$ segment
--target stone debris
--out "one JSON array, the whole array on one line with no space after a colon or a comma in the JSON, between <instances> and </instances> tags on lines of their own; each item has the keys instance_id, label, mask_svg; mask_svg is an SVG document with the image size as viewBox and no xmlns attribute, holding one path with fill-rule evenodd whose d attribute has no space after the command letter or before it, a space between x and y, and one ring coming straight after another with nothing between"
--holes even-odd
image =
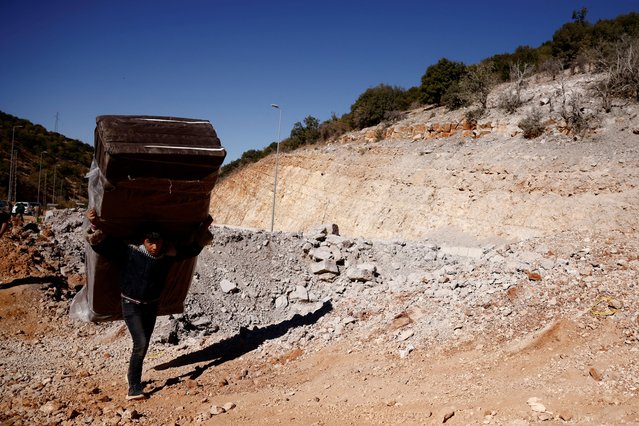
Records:
<instances>
[{"instance_id":1,"label":"stone debris","mask_svg":"<svg viewBox=\"0 0 639 426\"><path fill-rule=\"evenodd\" d=\"M537 419L540 421L548 421L553 419L554 417L555 416L551 413L547 412L541 412L537 414Z\"/></svg>"},{"instance_id":2,"label":"stone debris","mask_svg":"<svg viewBox=\"0 0 639 426\"><path fill-rule=\"evenodd\" d=\"M445 423L449 420L455 416L455 409L451 407L448 407L443 410L442 409L441 420L442 418L441 423Z\"/></svg>"},{"instance_id":3,"label":"stone debris","mask_svg":"<svg viewBox=\"0 0 639 426\"><path fill-rule=\"evenodd\" d=\"M414 335L415 334L414 330L410 329L405 329L407 330L401 330L397 335L397 340L402 341L404 341L408 339Z\"/></svg>"},{"instance_id":4,"label":"stone debris","mask_svg":"<svg viewBox=\"0 0 639 426\"><path fill-rule=\"evenodd\" d=\"M566 422L569 422L573 420L574 416L571 412L567 411L563 411L558 414L558 417L562 420Z\"/></svg>"},{"instance_id":5,"label":"stone debris","mask_svg":"<svg viewBox=\"0 0 639 426\"><path fill-rule=\"evenodd\" d=\"M341 306L348 307L350 320L324 328L326 332L316 332L307 326L303 336L293 333L284 338L298 344L322 336L320 340L326 342L339 338L344 328L353 327L372 330L384 323L397 330L411 323L411 328L396 335L397 340L428 341L441 334L485 332L489 330L506 332L509 324L497 324L497 318L519 318L531 309L517 304L497 304L488 301L505 292L516 300L527 301L528 290L521 280L521 271L531 271L545 263L547 268L545 281L556 282L571 280L575 271L589 268L585 280L594 274L636 274L636 262L619 267L616 259L609 267L593 260L593 250L581 248L571 253L549 255L552 239L547 239L536 249L534 239L512 244L482 246L482 256L455 256L449 250L446 254L433 241L376 241L338 236L338 225L321 225L309 233L277 233L267 238L267 232L213 226L214 240L200 255L183 314L160 318L153 341L176 344L189 338L206 336L215 333L232 334L244 327L264 327L284 321L296 314L309 314L329 302L335 315L340 315ZM53 243L40 242L42 263L57 266L67 276L80 276L83 271L83 212L78 210L57 210L47 216L45 223ZM561 293L544 292L538 303L545 302L547 311L582 307L577 298L570 296L577 288L564 286ZM63 304L73 296L74 290L57 286L51 287L51 296L58 301L49 307L64 316ZM391 294L409 294L403 310L395 311L386 307ZM355 321L358 313L380 308L385 314L365 321ZM484 309L481 316L474 315L476 308L487 303L493 303L488 311ZM321 317L318 326L328 325L329 317ZM539 285L534 276L528 276L532 285Z\"/></svg>"},{"instance_id":6,"label":"stone debris","mask_svg":"<svg viewBox=\"0 0 639 426\"><path fill-rule=\"evenodd\" d=\"M227 411L224 407L216 405L212 405L209 411L211 415L217 415L225 413Z\"/></svg>"},{"instance_id":7,"label":"stone debris","mask_svg":"<svg viewBox=\"0 0 639 426\"><path fill-rule=\"evenodd\" d=\"M527 403L533 412L543 413L546 412L546 407L541 403L539 398L535 397L532 397L527 400Z\"/></svg>"},{"instance_id":8,"label":"stone debris","mask_svg":"<svg viewBox=\"0 0 639 426\"><path fill-rule=\"evenodd\" d=\"M221 289L223 293L232 293L238 290L238 286L234 283L226 279L222 279L220 283L220 289Z\"/></svg>"},{"instance_id":9,"label":"stone debris","mask_svg":"<svg viewBox=\"0 0 639 426\"><path fill-rule=\"evenodd\" d=\"M372 281L375 279L376 267L375 265L368 263L356 265L348 269L346 274L349 280L354 281L361 281L365 282L368 281Z\"/></svg>"},{"instance_id":10,"label":"stone debris","mask_svg":"<svg viewBox=\"0 0 639 426\"><path fill-rule=\"evenodd\" d=\"M227 412L235 408L236 406L236 404L232 402L227 402L221 407Z\"/></svg>"},{"instance_id":11,"label":"stone debris","mask_svg":"<svg viewBox=\"0 0 639 426\"><path fill-rule=\"evenodd\" d=\"M401 349L399 349L399 355L401 359L406 358L415 348L412 344L408 344L405 348Z\"/></svg>"},{"instance_id":12,"label":"stone debris","mask_svg":"<svg viewBox=\"0 0 639 426\"><path fill-rule=\"evenodd\" d=\"M603 376L601 372L597 369L593 367L592 366L589 370L589 374L595 381L600 382L603 380Z\"/></svg>"},{"instance_id":13,"label":"stone debris","mask_svg":"<svg viewBox=\"0 0 639 426\"><path fill-rule=\"evenodd\" d=\"M335 261L330 259L324 259L311 265L311 269L312 273L317 274L331 273L332 274L339 274L339 270Z\"/></svg>"}]
</instances>

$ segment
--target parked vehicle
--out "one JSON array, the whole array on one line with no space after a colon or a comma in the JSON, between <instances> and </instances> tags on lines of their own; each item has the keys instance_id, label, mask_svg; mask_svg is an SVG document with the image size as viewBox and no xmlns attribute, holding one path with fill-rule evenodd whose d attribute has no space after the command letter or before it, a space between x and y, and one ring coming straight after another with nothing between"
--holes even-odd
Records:
<instances>
[{"instance_id":1,"label":"parked vehicle","mask_svg":"<svg viewBox=\"0 0 639 426\"><path fill-rule=\"evenodd\" d=\"M12 212L14 214L18 213L17 212L17 210L19 205L23 205L24 207L24 214L29 215L32 213L32 209L31 205L27 202L23 202L19 201L18 202L17 201L13 207Z\"/></svg>"}]
</instances>

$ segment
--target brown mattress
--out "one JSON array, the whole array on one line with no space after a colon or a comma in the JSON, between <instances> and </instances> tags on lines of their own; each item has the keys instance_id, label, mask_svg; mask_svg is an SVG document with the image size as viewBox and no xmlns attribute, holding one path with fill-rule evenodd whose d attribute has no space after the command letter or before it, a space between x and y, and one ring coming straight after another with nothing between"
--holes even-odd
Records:
<instances>
[{"instance_id":1,"label":"brown mattress","mask_svg":"<svg viewBox=\"0 0 639 426\"><path fill-rule=\"evenodd\" d=\"M168 117L134 116L98 116L96 122L94 163L88 175L89 207L94 207L104 222L102 229L113 236L133 242L141 225L148 221L158 225L167 239L178 244L187 243L201 222L208 216L211 193L226 153L209 121ZM71 315L76 318L91 321L107 321L121 318L119 281L120 267L108 259L96 253L86 244L87 285L78 293L72 304ZM184 301L188 292L196 262L194 258L176 263L170 272L160 303L160 315L180 313L184 311Z\"/></svg>"}]
</instances>

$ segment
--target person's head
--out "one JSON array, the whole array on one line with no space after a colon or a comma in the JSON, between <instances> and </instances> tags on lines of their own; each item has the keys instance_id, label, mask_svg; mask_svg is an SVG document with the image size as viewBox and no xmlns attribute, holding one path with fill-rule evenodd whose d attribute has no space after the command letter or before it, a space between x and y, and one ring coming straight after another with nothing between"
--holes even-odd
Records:
<instances>
[{"instance_id":1,"label":"person's head","mask_svg":"<svg viewBox=\"0 0 639 426\"><path fill-rule=\"evenodd\" d=\"M162 234L158 228L156 224L144 224L142 232L142 241L144 246L149 253L153 256L159 255L162 251L164 240Z\"/></svg>"},{"instance_id":2,"label":"person's head","mask_svg":"<svg viewBox=\"0 0 639 426\"><path fill-rule=\"evenodd\" d=\"M162 246L164 245L164 241L160 235L159 237L159 233L157 237L152 236L145 237L143 242L144 246L151 256L156 256L162 252Z\"/></svg>"}]
</instances>

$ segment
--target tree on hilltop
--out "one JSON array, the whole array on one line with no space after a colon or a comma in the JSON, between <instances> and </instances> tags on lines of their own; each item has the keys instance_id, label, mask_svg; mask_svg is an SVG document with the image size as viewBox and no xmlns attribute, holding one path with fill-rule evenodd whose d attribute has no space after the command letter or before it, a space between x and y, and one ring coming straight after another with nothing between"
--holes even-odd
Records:
<instances>
[{"instance_id":1,"label":"tree on hilltop","mask_svg":"<svg viewBox=\"0 0 639 426\"><path fill-rule=\"evenodd\" d=\"M573 11L573 22L566 23L558 30L554 33L552 41L552 53L554 57L560 59L566 67L572 66L577 59L579 54L583 52L590 44L591 32L592 25L586 20L587 8L583 8L579 11Z\"/></svg>"},{"instance_id":2,"label":"tree on hilltop","mask_svg":"<svg viewBox=\"0 0 639 426\"><path fill-rule=\"evenodd\" d=\"M421 80L422 101L426 104L441 104L442 98L452 85L459 82L461 78L466 72L466 65L461 62L450 61L446 58L442 58L435 64L428 67Z\"/></svg>"},{"instance_id":3,"label":"tree on hilltop","mask_svg":"<svg viewBox=\"0 0 639 426\"><path fill-rule=\"evenodd\" d=\"M375 87L367 89L356 101L351 107L351 120L354 128L361 129L367 127L373 126L383 121L390 112L404 110L407 106L403 88L381 84Z\"/></svg>"},{"instance_id":4,"label":"tree on hilltop","mask_svg":"<svg viewBox=\"0 0 639 426\"><path fill-rule=\"evenodd\" d=\"M304 119L304 123L298 122L294 123L293 128L291 131L290 136L286 144L288 149L293 150L303 145L315 143L320 138L319 123L319 119L309 115Z\"/></svg>"}]
</instances>

